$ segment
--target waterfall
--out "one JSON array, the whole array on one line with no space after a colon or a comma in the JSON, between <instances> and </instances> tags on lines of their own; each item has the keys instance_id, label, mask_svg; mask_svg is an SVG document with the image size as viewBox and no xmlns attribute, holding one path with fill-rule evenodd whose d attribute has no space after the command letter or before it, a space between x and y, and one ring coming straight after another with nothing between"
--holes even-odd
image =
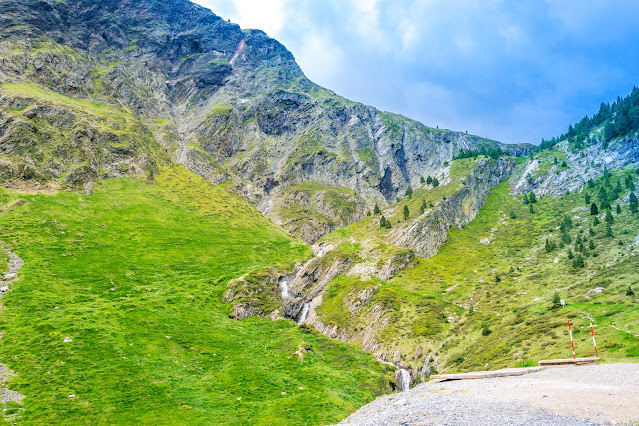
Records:
<instances>
[{"instance_id":1,"label":"waterfall","mask_svg":"<svg viewBox=\"0 0 639 426\"><path fill-rule=\"evenodd\" d=\"M401 382L400 387L402 391L406 392L409 390L410 382L410 375L407 370L403 369L400 369L400 374Z\"/></svg>"},{"instance_id":2,"label":"waterfall","mask_svg":"<svg viewBox=\"0 0 639 426\"><path fill-rule=\"evenodd\" d=\"M290 297L289 296L289 291L288 280L282 280L280 283L281 291L281 295L282 299Z\"/></svg>"},{"instance_id":3,"label":"waterfall","mask_svg":"<svg viewBox=\"0 0 639 426\"><path fill-rule=\"evenodd\" d=\"M297 323L299 325L301 325L307 318L308 313L309 309L309 303L304 303L301 315Z\"/></svg>"}]
</instances>

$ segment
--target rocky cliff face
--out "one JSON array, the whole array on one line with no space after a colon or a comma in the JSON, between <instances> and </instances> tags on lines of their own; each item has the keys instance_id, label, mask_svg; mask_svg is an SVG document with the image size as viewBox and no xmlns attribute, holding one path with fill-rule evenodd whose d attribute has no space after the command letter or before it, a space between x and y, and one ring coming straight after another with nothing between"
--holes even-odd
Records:
<instances>
[{"instance_id":1,"label":"rocky cliff face","mask_svg":"<svg viewBox=\"0 0 639 426\"><path fill-rule=\"evenodd\" d=\"M510 175L515 162L514 158L505 158L497 160L481 159L472 173L457 189L454 195L439 203L430 211L411 222L406 222L399 226L395 226L389 234L389 242L397 246L413 249L419 257L427 258L436 254L447 239L448 230L453 226L463 227L475 218L483 204L490 190Z\"/></svg>"},{"instance_id":2,"label":"rocky cliff face","mask_svg":"<svg viewBox=\"0 0 639 426\"><path fill-rule=\"evenodd\" d=\"M0 4L0 80L15 84L34 83L46 90L102 108L118 109L130 116L127 122L137 121L136 127L85 128L97 112L86 110L67 121L70 132L82 130L99 134L86 140L87 149L70 154L45 140L35 149L37 137L30 135L18 142L10 126L17 120L11 110L11 87L2 87L3 145L31 145L31 152L6 147L2 179L66 179L72 184L123 174L149 173L166 155L215 183L227 182L229 189L241 194L292 232L310 242L344 224L358 220L373 203L387 205L424 176L437 174L461 148L495 147L499 143L467 134L429 128L415 121L347 100L307 80L290 52L260 31L243 29L186 0L134 2L126 0L3 0ZM307 183L341 188L352 193L339 201L351 211L326 209L327 193L305 197L289 189ZM34 98L32 89L23 99L24 108L60 107L62 100ZM85 168L69 177L63 171L80 164ZM153 135L142 142L132 143L133 135ZM110 144L130 146L113 154ZM508 147L513 153L524 154L527 147Z\"/></svg>"},{"instance_id":3,"label":"rocky cliff face","mask_svg":"<svg viewBox=\"0 0 639 426\"><path fill-rule=\"evenodd\" d=\"M600 140L582 150L572 150L567 141L563 141L554 147L552 152L533 159L529 159L515 169L511 185L514 190L520 193L534 191L537 196L542 197L548 195L559 196L576 191L583 187L590 179L594 180L601 176L606 168L610 170L619 169L631 164L639 162L639 136L635 135L620 137L610 142L606 148ZM562 166L561 161L553 162L558 154L565 154L566 167Z\"/></svg>"}]
</instances>

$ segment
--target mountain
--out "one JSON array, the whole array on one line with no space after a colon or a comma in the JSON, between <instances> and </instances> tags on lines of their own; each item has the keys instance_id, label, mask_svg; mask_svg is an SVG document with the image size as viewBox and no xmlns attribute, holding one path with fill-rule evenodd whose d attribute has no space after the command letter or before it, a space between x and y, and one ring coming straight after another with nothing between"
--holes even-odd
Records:
<instances>
[{"instance_id":1,"label":"mountain","mask_svg":"<svg viewBox=\"0 0 639 426\"><path fill-rule=\"evenodd\" d=\"M79 188L106 177L151 175L161 163L176 161L214 183L227 185L229 190L242 195L277 223L310 243L333 230L363 218L375 203L386 206L426 176L446 177L447 165L461 149L499 148L521 156L530 151L530 146L504 146L494 141L462 133L429 128L415 121L347 100L307 79L288 50L259 30L245 30L188 1L84 1L4 0L0 3L3 57L1 67L3 117L1 138L5 142L0 175L4 180L21 179ZM31 139L41 139L36 147L27 142Z\"/></svg>"},{"instance_id":2,"label":"mountain","mask_svg":"<svg viewBox=\"0 0 639 426\"><path fill-rule=\"evenodd\" d=\"M638 91L582 121L540 149L525 145L507 145L474 135L435 128L343 98L307 79L288 49L258 30L245 30L186 0L0 0L0 294L2 298L0 368L8 379L3 390L4 418L25 423L334 424L375 397L428 378L429 374L536 364L537 359L568 356L566 320L572 320L578 355L591 355L589 324L594 323L603 360L632 362L639 354L638 262L639 230L636 195L639 180L638 133L633 120Z\"/></svg>"}]
</instances>

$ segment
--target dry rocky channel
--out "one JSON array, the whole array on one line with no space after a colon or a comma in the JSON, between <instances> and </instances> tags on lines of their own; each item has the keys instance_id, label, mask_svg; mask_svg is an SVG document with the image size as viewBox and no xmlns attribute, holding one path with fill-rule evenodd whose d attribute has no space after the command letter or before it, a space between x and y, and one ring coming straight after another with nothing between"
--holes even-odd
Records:
<instances>
[{"instance_id":1,"label":"dry rocky channel","mask_svg":"<svg viewBox=\"0 0 639 426\"><path fill-rule=\"evenodd\" d=\"M409 391L379 398L359 410L343 421L342 424L363 426L392 425L584 425L607 424L637 424L639 420L639 364L610 364L585 366L549 368L540 372L522 376L485 379L449 381L433 381L419 385Z\"/></svg>"}]
</instances>

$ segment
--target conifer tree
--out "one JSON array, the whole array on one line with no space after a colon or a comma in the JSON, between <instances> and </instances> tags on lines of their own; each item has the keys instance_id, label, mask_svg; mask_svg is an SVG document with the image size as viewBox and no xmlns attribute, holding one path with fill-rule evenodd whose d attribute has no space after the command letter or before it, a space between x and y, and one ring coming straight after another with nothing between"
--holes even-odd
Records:
<instances>
[{"instance_id":1,"label":"conifer tree","mask_svg":"<svg viewBox=\"0 0 639 426\"><path fill-rule=\"evenodd\" d=\"M600 212L599 211L597 207L596 203L593 202L590 207L590 214L592 215L596 215Z\"/></svg>"},{"instance_id":2,"label":"conifer tree","mask_svg":"<svg viewBox=\"0 0 639 426\"><path fill-rule=\"evenodd\" d=\"M387 224L387 220L386 220L385 216L382 215L381 219L380 217L380 228L385 228Z\"/></svg>"},{"instance_id":3,"label":"conifer tree","mask_svg":"<svg viewBox=\"0 0 639 426\"><path fill-rule=\"evenodd\" d=\"M420 183L423 184L426 182L423 176L420 176Z\"/></svg>"},{"instance_id":4,"label":"conifer tree","mask_svg":"<svg viewBox=\"0 0 639 426\"><path fill-rule=\"evenodd\" d=\"M637 213L639 209L638 210L639 205L637 197L633 192L631 192L629 198L629 208L632 213Z\"/></svg>"},{"instance_id":5,"label":"conifer tree","mask_svg":"<svg viewBox=\"0 0 639 426\"><path fill-rule=\"evenodd\" d=\"M437 178L435 178L437 177L433 178L432 183L433 187L435 187L439 186L440 183L439 182Z\"/></svg>"},{"instance_id":6,"label":"conifer tree","mask_svg":"<svg viewBox=\"0 0 639 426\"><path fill-rule=\"evenodd\" d=\"M533 191L531 191L528 198L529 198L529 201L532 205L532 203L536 203L537 201L535 194Z\"/></svg>"},{"instance_id":7,"label":"conifer tree","mask_svg":"<svg viewBox=\"0 0 639 426\"><path fill-rule=\"evenodd\" d=\"M407 220L410 214L409 209L407 205L404 205L403 214L404 220Z\"/></svg>"},{"instance_id":8,"label":"conifer tree","mask_svg":"<svg viewBox=\"0 0 639 426\"><path fill-rule=\"evenodd\" d=\"M621 209L620 204L617 204L616 208L616 212L617 214L621 214Z\"/></svg>"},{"instance_id":9,"label":"conifer tree","mask_svg":"<svg viewBox=\"0 0 639 426\"><path fill-rule=\"evenodd\" d=\"M587 192L585 195L585 203L586 205L590 204L590 196Z\"/></svg>"},{"instance_id":10,"label":"conifer tree","mask_svg":"<svg viewBox=\"0 0 639 426\"><path fill-rule=\"evenodd\" d=\"M412 199L413 191L411 187L408 187L405 193L406 196L410 199Z\"/></svg>"},{"instance_id":11,"label":"conifer tree","mask_svg":"<svg viewBox=\"0 0 639 426\"><path fill-rule=\"evenodd\" d=\"M524 194L523 199L523 203L526 204L524 205L529 204L529 200L527 194Z\"/></svg>"},{"instance_id":12,"label":"conifer tree","mask_svg":"<svg viewBox=\"0 0 639 426\"><path fill-rule=\"evenodd\" d=\"M613 216L611 212L607 212L605 216L605 219L606 223L610 224L614 222L614 220Z\"/></svg>"},{"instance_id":13,"label":"conifer tree","mask_svg":"<svg viewBox=\"0 0 639 426\"><path fill-rule=\"evenodd\" d=\"M568 259L573 259L574 255L571 249L569 247L567 254Z\"/></svg>"},{"instance_id":14,"label":"conifer tree","mask_svg":"<svg viewBox=\"0 0 639 426\"><path fill-rule=\"evenodd\" d=\"M381 211L377 203L376 203L374 207L374 214L376 214L376 215L381 213Z\"/></svg>"},{"instance_id":15,"label":"conifer tree","mask_svg":"<svg viewBox=\"0 0 639 426\"><path fill-rule=\"evenodd\" d=\"M562 237L562 241L567 244L571 243L572 240L569 233L567 232L565 232Z\"/></svg>"},{"instance_id":16,"label":"conifer tree","mask_svg":"<svg viewBox=\"0 0 639 426\"><path fill-rule=\"evenodd\" d=\"M572 263L573 268L577 269L578 268L582 268L586 265L585 264L583 257L581 255L577 255L574 259Z\"/></svg>"},{"instance_id":17,"label":"conifer tree","mask_svg":"<svg viewBox=\"0 0 639 426\"><path fill-rule=\"evenodd\" d=\"M433 178L429 175L427 178L426 182L429 186L433 181Z\"/></svg>"},{"instance_id":18,"label":"conifer tree","mask_svg":"<svg viewBox=\"0 0 639 426\"><path fill-rule=\"evenodd\" d=\"M597 216L595 216L593 221L593 225L596 226L600 224L600 222Z\"/></svg>"},{"instance_id":19,"label":"conifer tree","mask_svg":"<svg viewBox=\"0 0 639 426\"><path fill-rule=\"evenodd\" d=\"M590 250L594 250L595 248L592 238L589 242L589 248Z\"/></svg>"},{"instance_id":20,"label":"conifer tree","mask_svg":"<svg viewBox=\"0 0 639 426\"><path fill-rule=\"evenodd\" d=\"M610 223L606 223L606 227L605 234L606 237L613 237L612 227L611 229Z\"/></svg>"}]
</instances>

